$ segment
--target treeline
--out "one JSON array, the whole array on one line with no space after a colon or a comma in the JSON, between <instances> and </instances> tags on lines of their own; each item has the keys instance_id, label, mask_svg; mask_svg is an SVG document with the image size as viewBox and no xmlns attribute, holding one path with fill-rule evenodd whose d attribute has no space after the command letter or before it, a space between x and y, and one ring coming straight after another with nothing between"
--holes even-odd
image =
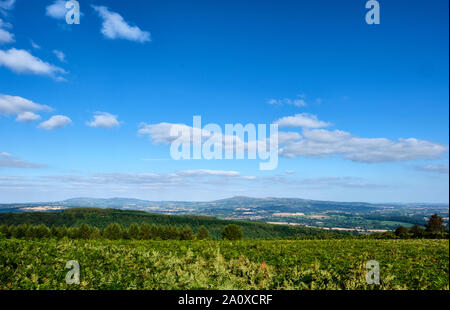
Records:
<instances>
[{"instance_id":1,"label":"treeline","mask_svg":"<svg viewBox=\"0 0 450 310\"><path fill-rule=\"evenodd\" d=\"M180 230L187 226L197 233L202 226L208 230L209 234L212 239L220 239L225 226L232 224L236 224L240 228L247 239L317 239L346 238L353 234L342 232L332 232L314 228L297 226L279 225L274 225L258 222L224 220L206 216L180 215L169 215L149 213L144 211L86 208L72 208L59 212L43 212L9 213L0 213L0 225L15 226L26 224L36 226L43 224L48 227L57 226L78 227L84 224L101 229L105 229L108 225L116 223L127 228L134 223L145 223L149 225L164 226L173 226Z\"/></svg>"},{"instance_id":2,"label":"treeline","mask_svg":"<svg viewBox=\"0 0 450 310\"><path fill-rule=\"evenodd\" d=\"M131 224L128 228L124 228L120 224L114 223L104 228L98 228L87 224L83 224L77 227L56 226L48 227L44 224L36 225L23 224L15 226L0 225L0 235L7 238L28 239L54 238L59 239L65 238L74 239L105 239L116 240L121 239L144 240L183 240L206 239L210 238L209 232L205 227L201 227L195 235L191 228L187 226L180 228L174 226L150 225L143 223L139 225L136 223Z\"/></svg>"},{"instance_id":3,"label":"treeline","mask_svg":"<svg viewBox=\"0 0 450 310\"><path fill-rule=\"evenodd\" d=\"M394 231L390 231L382 233L376 233L369 235L373 238L380 239L449 239L449 230L444 225L444 219L437 214L433 214L430 218L425 225L425 228L423 228L419 225L415 224L409 228L402 226L398 226Z\"/></svg>"}]
</instances>

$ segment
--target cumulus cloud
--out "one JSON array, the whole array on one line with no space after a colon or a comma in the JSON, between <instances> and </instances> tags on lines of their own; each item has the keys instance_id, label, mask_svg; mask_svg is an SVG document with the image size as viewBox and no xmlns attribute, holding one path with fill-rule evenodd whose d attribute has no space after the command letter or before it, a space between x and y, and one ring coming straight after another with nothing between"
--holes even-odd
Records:
<instances>
[{"instance_id":1,"label":"cumulus cloud","mask_svg":"<svg viewBox=\"0 0 450 310\"><path fill-rule=\"evenodd\" d=\"M15 42L14 35L15 34L13 34L6 29L8 29L12 28L12 25L8 23L4 22L0 17L0 44L12 43Z\"/></svg>"},{"instance_id":2,"label":"cumulus cloud","mask_svg":"<svg viewBox=\"0 0 450 310\"><path fill-rule=\"evenodd\" d=\"M446 174L450 173L449 172L449 166L448 164L445 164L441 165L433 165L419 166L415 168L420 171L431 172Z\"/></svg>"},{"instance_id":3,"label":"cumulus cloud","mask_svg":"<svg viewBox=\"0 0 450 310\"><path fill-rule=\"evenodd\" d=\"M439 159L449 150L448 146L433 142L414 138L392 140L385 138L363 138L341 130L331 130L320 128L330 126L332 124L319 120L315 115L303 114L282 118L275 122L280 126L301 127L301 133L292 131L279 131L278 135L279 155L286 158L303 157L318 157L341 156L346 159L357 162L371 163L403 161L426 159ZM187 140L182 142L193 142L192 137L195 130L201 135L203 144L207 140L217 144L221 143L224 148L242 143L245 150L254 150L262 143L269 143L272 137L261 142L257 141L243 141L236 136L229 136L211 132L205 129L195 128L183 124L163 123L157 124L142 124L139 133L148 135L154 144L170 144L177 139L183 138ZM170 134L171 132L186 133L180 136Z\"/></svg>"},{"instance_id":4,"label":"cumulus cloud","mask_svg":"<svg viewBox=\"0 0 450 310\"><path fill-rule=\"evenodd\" d=\"M65 19L66 13L67 12L66 5L67 1L63 0L55 0L52 4L46 7L46 15L53 18L58 19Z\"/></svg>"},{"instance_id":5,"label":"cumulus cloud","mask_svg":"<svg viewBox=\"0 0 450 310\"><path fill-rule=\"evenodd\" d=\"M42 123L37 127L47 130L52 130L66 127L72 123L72 121L69 117L61 115L55 115L50 118L50 119Z\"/></svg>"},{"instance_id":6,"label":"cumulus cloud","mask_svg":"<svg viewBox=\"0 0 450 310\"><path fill-rule=\"evenodd\" d=\"M269 150L271 139L267 137L255 137L246 141L240 136L235 133L231 134L225 134L221 132L216 132L212 130L204 128L202 129L193 127L183 124L168 123L150 124L143 123L137 133L148 135L152 142L157 145L160 144L164 144L168 145L177 140L177 142L197 144L198 143L215 147L225 151L230 150L239 149L250 152L250 151L255 152L259 149L264 151ZM298 133L292 133L287 132L278 136L284 141L290 141L300 136ZM194 137L201 137L201 141L194 140ZM255 139L260 138L260 140Z\"/></svg>"},{"instance_id":7,"label":"cumulus cloud","mask_svg":"<svg viewBox=\"0 0 450 310\"><path fill-rule=\"evenodd\" d=\"M58 50L53 50L53 52L58 59L59 60L62 62L65 62L66 61L66 57L64 53L62 51Z\"/></svg>"},{"instance_id":8,"label":"cumulus cloud","mask_svg":"<svg viewBox=\"0 0 450 310\"><path fill-rule=\"evenodd\" d=\"M52 109L48 106L39 104L24 98L17 96L12 96L8 95L0 94L0 115L15 115L17 116L16 120L20 122L30 122L41 118L34 112L39 111L49 111Z\"/></svg>"},{"instance_id":9,"label":"cumulus cloud","mask_svg":"<svg viewBox=\"0 0 450 310\"><path fill-rule=\"evenodd\" d=\"M44 168L48 166L24 161L8 153L4 152L0 153L0 168Z\"/></svg>"},{"instance_id":10,"label":"cumulus cloud","mask_svg":"<svg viewBox=\"0 0 450 310\"><path fill-rule=\"evenodd\" d=\"M124 39L142 43L151 41L150 34L149 32L143 31L137 26L132 26L127 22L123 18L120 14L110 11L107 7L103 6L96 6L92 5L93 8L98 14L103 21L102 26L101 32L106 38L111 39Z\"/></svg>"},{"instance_id":11,"label":"cumulus cloud","mask_svg":"<svg viewBox=\"0 0 450 310\"><path fill-rule=\"evenodd\" d=\"M299 156L320 157L336 155L342 155L347 159L358 162L374 163L381 162L403 161L421 159L436 159L441 157L444 153L448 151L448 147L440 144L414 138L404 139L401 138L395 141L384 138L363 138L355 136L347 132L338 130L331 131L323 129L306 129L302 131L303 137L298 141L286 145L280 149L280 155L286 157L291 158Z\"/></svg>"},{"instance_id":12,"label":"cumulus cloud","mask_svg":"<svg viewBox=\"0 0 450 310\"><path fill-rule=\"evenodd\" d=\"M27 123L41 119L40 115L38 115L33 112L28 111L26 112L21 113L17 116L16 121L20 122L24 122Z\"/></svg>"},{"instance_id":13,"label":"cumulus cloud","mask_svg":"<svg viewBox=\"0 0 450 310\"><path fill-rule=\"evenodd\" d=\"M11 70L16 73L23 74L29 74L49 76L54 78L58 80L65 80L60 76L63 74L68 74L65 70L56 66L43 61L40 59L32 55L26 50L20 50L13 48L7 50L0 50L0 66L3 66Z\"/></svg>"},{"instance_id":14,"label":"cumulus cloud","mask_svg":"<svg viewBox=\"0 0 450 310\"><path fill-rule=\"evenodd\" d=\"M274 122L276 125L277 123L279 127L293 127L314 128L322 128L326 127L331 126L331 124L326 122L320 121L315 115L304 113L300 113L302 114L297 114L293 116L289 116L281 118Z\"/></svg>"},{"instance_id":15,"label":"cumulus cloud","mask_svg":"<svg viewBox=\"0 0 450 310\"><path fill-rule=\"evenodd\" d=\"M148 135L154 144L170 144L178 138L178 136L171 136L171 131L181 132L183 131L188 132L191 134L194 129L191 127L183 124L179 124L169 123L164 122L157 124L146 124L144 123L140 124L140 128L138 131L139 134L144 134Z\"/></svg>"},{"instance_id":16,"label":"cumulus cloud","mask_svg":"<svg viewBox=\"0 0 450 310\"><path fill-rule=\"evenodd\" d=\"M90 127L111 129L112 128L119 127L120 125L119 121L117 120L117 116L106 112L98 112L94 115L94 119L90 122L87 122L86 125Z\"/></svg>"}]
</instances>

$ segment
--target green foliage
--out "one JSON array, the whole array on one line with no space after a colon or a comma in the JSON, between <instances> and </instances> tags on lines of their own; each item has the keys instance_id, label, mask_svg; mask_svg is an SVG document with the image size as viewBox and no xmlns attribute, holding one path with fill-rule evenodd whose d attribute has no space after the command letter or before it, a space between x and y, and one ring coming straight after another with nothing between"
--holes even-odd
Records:
<instances>
[{"instance_id":1,"label":"green foliage","mask_svg":"<svg viewBox=\"0 0 450 310\"><path fill-rule=\"evenodd\" d=\"M153 289L157 290L174 289L258 289L269 290L292 289L428 289L449 290L449 244L446 240L287 240L193 241L98 240L42 239L28 240L24 239L0 239L0 289ZM79 261L81 268L81 284L68 286L65 281L65 263L70 260ZM380 265L381 285L368 285L365 281L366 270L365 265L368 260L377 260Z\"/></svg>"},{"instance_id":2,"label":"green foliage","mask_svg":"<svg viewBox=\"0 0 450 310\"><path fill-rule=\"evenodd\" d=\"M139 225L136 223L132 223L129 227L127 233L128 238L133 239L140 239L141 235Z\"/></svg>"},{"instance_id":3,"label":"green foliage","mask_svg":"<svg viewBox=\"0 0 450 310\"><path fill-rule=\"evenodd\" d=\"M273 225L255 221L251 222L224 220L205 216L192 216L172 215L154 214L141 211L120 210L110 209L75 208L57 212L0 213L0 230L3 225L15 225L28 224L34 226L44 224L48 227L78 227L82 224L87 224L92 227L103 229L110 224L116 223L127 229L133 223L145 223L149 225L156 225L159 227L165 227L172 226L179 229L189 226L196 234L203 225L208 230L209 236L213 239L220 239L222 231L226 225L234 224L240 227L246 238L253 239L301 239L324 238L346 238L353 235L349 233L337 232L332 232L314 228L298 226L278 225ZM142 239L155 239L155 233L158 228L151 229L150 233L153 237L149 236L148 227L144 228L146 237ZM156 233L160 239L172 239L173 235L173 228L171 233L167 231L162 236L161 232ZM127 230L126 235L130 232Z\"/></svg>"},{"instance_id":4,"label":"green foliage","mask_svg":"<svg viewBox=\"0 0 450 310\"><path fill-rule=\"evenodd\" d=\"M222 232L222 237L223 239L232 240L238 240L243 238L243 234L241 228L238 226L234 224L230 224L230 225L225 226L223 231Z\"/></svg>"},{"instance_id":5,"label":"green foliage","mask_svg":"<svg viewBox=\"0 0 450 310\"><path fill-rule=\"evenodd\" d=\"M199 230L196 237L197 237L198 241L199 240L209 239L210 238L209 233L205 226L201 226L199 229Z\"/></svg>"},{"instance_id":6,"label":"green foliage","mask_svg":"<svg viewBox=\"0 0 450 310\"><path fill-rule=\"evenodd\" d=\"M181 240L193 240L194 238L194 234L191 228L187 226L185 228L181 230L180 239Z\"/></svg>"},{"instance_id":7,"label":"green foliage","mask_svg":"<svg viewBox=\"0 0 450 310\"><path fill-rule=\"evenodd\" d=\"M425 230L423 228L416 224L417 225L413 225L409 230L410 235L411 234L413 238L423 238L425 235Z\"/></svg>"},{"instance_id":8,"label":"green foliage","mask_svg":"<svg viewBox=\"0 0 450 310\"><path fill-rule=\"evenodd\" d=\"M426 231L432 233L441 233L444 231L444 227L443 225L444 221L442 217L441 217L437 214L433 214L428 221L428 222L426 225Z\"/></svg>"},{"instance_id":9,"label":"green foliage","mask_svg":"<svg viewBox=\"0 0 450 310\"><path fill-rule=\"evenodd\" d=\"M123 232L122 228L119 224L115 223L108 225L105 229L103 233L104 237L111 240L115 240L123 238Z\"/></svg>"},{"instance_id":10,"label":"green foliage","mask_svg":"<svg viewBox=\"0 0 450 310\"><path fill-rule=\"evenodd\" d=\"M397 237L402 238L407 238L409 236L409 232L408 228L404 227L405 226L400 226L396 228L395 232L394 232Z\"/></svg>"},{"instance_id":11,"label":"green foliage","mask_svg":"<svg viewBox=\"0 0 450 310\"><path fill-rule=\"evenodd\" d=\"M142 223L140 229L140 239L147 240L151 239L152 237L152 233L150 225L149 225L146 223Z\"/></svg>"}]
</instances>

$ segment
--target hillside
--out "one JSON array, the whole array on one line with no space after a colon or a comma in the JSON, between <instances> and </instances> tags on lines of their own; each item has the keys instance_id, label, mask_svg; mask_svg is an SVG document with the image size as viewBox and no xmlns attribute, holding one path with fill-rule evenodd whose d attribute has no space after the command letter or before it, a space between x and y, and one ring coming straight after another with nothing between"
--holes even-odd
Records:
<instances>
[{"instance_id":1,"label":"hillside","mask_svg":"<svg viewBox=\"0 0 450 310\"><path fill-rule=\"evenodd\" d=\"M426 289L449 290L449 244L447 240L283 240L202 241L69 240L42 239L38 240L0 239L0 289L103 289L146 289L159 290L182 289L200 289L325 290L404 289L417 290ZM66 263L70 260L76 260L82 266L80 285L67 285L64 278L67 272ZM366 282L366 264L367 260L377 260L382 269L380 285L371 285Z\"/></svg>"},{"instance_id":2,"label":"hillside","mask_svg":"<svg viewBox=\"0 0 450 310\"><path fill-rule=\"evenodd\" d=\"M146 223L150 225L173 225L177 227L190 226L195 233L201 226L205 226L213 238L217 239L225 226L232 223L240 226L246 238L260 238L264 239L281 238L301 238L319 237L344 236L347 234L341 233L335 233L319 229L299 226L277 225L255 222L223 220L211 217L204 216L184 215L169 215L157 214L140 211L109 209L81 208L65 209L60 212L38 212L16 213L0 213L0 225L15 225L26 224L35 225L44 224L47 226L68 226L66 227L78 226L84 223L99 228L103 228L112 223L118 223L125 227L127 227L133 223Z\"/></svg>"},{"instance_id":3,"label":"hillside","mask_svg":"<svg viewBox=\"0 0 450 310\"><path fill-rule=\"evenodd\" d=\"M137 210L163 214L184 215L204 215L227 220L234 220L266 222L287 223L320 228L333 228L337 230L352 230L357 229L364 232L370 232L384 230L392 230L400 225L409 227L415 224L423 226L426 222L426 218L435 213L440 214L448 224L448 204L426 204L422 203L400 204L389 203L385 204L374 204L362 202L343 202L308 200L297 198L256 198L240 196L230 198L204 202L168 201L152 201L129 198L112 198L108 199L92 198L75 198L57 202L48 202L13 204L0 204L0 213L39 211L53 211L74 208L111 208L125 210Z\"/></svg>"}]
</instances>

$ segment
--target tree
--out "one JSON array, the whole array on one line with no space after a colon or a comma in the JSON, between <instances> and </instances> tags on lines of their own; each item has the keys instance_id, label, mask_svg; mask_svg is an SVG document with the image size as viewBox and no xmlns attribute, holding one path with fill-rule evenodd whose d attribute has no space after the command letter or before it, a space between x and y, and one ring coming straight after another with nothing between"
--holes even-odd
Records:
<instances>
[{"instance_id":1,"label":"tree","mask_svg":"<svg viewBox=\"0 0 450 310\"><path fill-rule=\"evenodd\" d=\"M35 238L46 238L50 236L50 230L46 225L42 224L36 227L35 228Z\"/></svg>"},{"instance_id":2,"label":"tree","mask_svg":"<svg viewBox=\"0 0 450 310\"><path fill-rule=\"evenodd\" d=\"M425 234L425 230L421 227L419 225L415 224L409 230L409 231L415 239L416 238L423 238Z\"/></svg>"},{"instance_id":3,"label":"tree","mask_svg":"<svg viewBox=\"0 0 450 310\"><path fill-rule=\"evenodd\" d=\"M403 226L400 226L396 228L395 232L394 232L397 237L403 238L407 238L409 233L409 232L408 228L407 228Z\"/></svg>"},{"instance_id":4,"label":"tree","mask_svg":"<svg viewBox=\"0 0 450 310\"><path fill-rule=\"evenodd\" d=\"M56 237L58 238L62 238L67 237L69 236L69 232L67 227L64 225L62 226L57 228L57 233Z\"/></svg>"},{"instance_id":5,"label":"tree","mask_svg":"<svg viewBox=\"0 0 450 310\"><path fill-rule=\"evenodd\" d=\"M180 239L183 240L190 240L194 239L194 235L191 228L187 226L181 231L181 234Z\"/></svg>"},{"instance_id":6,"label":"tree","mask_svg":"<svg viewBox=\"0 0 450 310\"><path fill-rule=\"evenodd\" d=\"M77 227L76 238L83 239L87 239L91 238L91 233L92 231L90 226L86 224L81 224L78 228Z\"/></svg>"},{"instance_id":7,"label":"tree","mask_svg":"<svg viewBox=\"0 0 450 310\"><path fill-rule=\"evenodd\" d=\"M15 226L14 229L11 230L11 237L19 239L22 238L26 237L26 234L29 227L29 225L25 224L20 224L22 225Z\"/></svg>"},{"instance_id":8,"label":"tree","mask_svg":"<svg viewBox=\"0 0 450 310\"><path fill-rule=\"evenodd\" d=\"M198 233L197 234L197 239L200 240L209 239L209 233L207 229L203 226L202 225L199 229Z\"/></svg>"},{"instance_id":9,"label":"tree","mask_svg":"<svg viewBox=\"0 0 450 310\"><path fill-rule=\"evenodd\" d=\"M148 240L152 238L152 236L151 227L146 223L142 223L140 229L140 238L144 240Z\"/></svg>"},{"instance_id":10,"label":"tree","mask_svg":"<svg viewBox=\"0 0 450 310\"><path fill-rule=\"evenodd\" d=\"M128 231L128 238L133 239L139 239L140 237L140 229L137 223L133 223L129 226Z\"/></svg>"},{"instance_id":11,"label":"tree","mask_svg":"<svg viewBox=\"0 0 450 310\"><path fill-rule=\"evenodd\" d=\"M9 228L7 225L0 225L0 233L1 233L6 237L4 238L8 238L10 237Z\"/></svg>"},{"instance_id":12,"label":"tree","mask_svg":"<svg viewBox=\"0 0 450 310\"><path fill-rule=\"evenodd\" d=\"M240 227L234 224L230 224L225 226L222 232L222 237L223 239L232 240L238 240L243 238L243 233Z\"/></svg>"},{"instance_id":13,"label":"tree","mask_svg":"<svg viewBox=\"0 0 450 310\"><path fill-rule=\"evenodd\" d=\"M432 215L425 226L426 226L426 231L432 233L441 233L444 231L444 227L443 225L444 221L442 217L441 217L436 213Z\"/></svg>"},{"instance_id":14,"label":"tree","mask_svg":"<svg viewBox=\"0 0 450 310\"><path fill-rule=\"evenodd\" d=\"M107 226L104 231L104 236L108 239L114 240L119 239L123 237L123 232L122 228L119 224L115 223L114 223Z\"/></svg>"}]
</instances>

